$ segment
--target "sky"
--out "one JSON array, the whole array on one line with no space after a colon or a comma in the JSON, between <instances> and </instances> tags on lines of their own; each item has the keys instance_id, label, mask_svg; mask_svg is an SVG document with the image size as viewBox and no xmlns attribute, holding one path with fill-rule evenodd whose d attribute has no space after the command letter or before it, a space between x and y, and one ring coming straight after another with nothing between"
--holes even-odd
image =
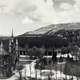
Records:
<instances>
[{"instance_id":1,"label":"sky","mask_svg":"<svg viewBox=\"0 0 80 80\"><path fill-rule=\"evenodd\" d=\"M13 28L14 34L15 35L19 35L29 31L32 31L41 27L52 24L66 23L79 22L80 22L80 0L0 0L0 35L11 35L12 28Z\"/></svg>"}]
</instances>

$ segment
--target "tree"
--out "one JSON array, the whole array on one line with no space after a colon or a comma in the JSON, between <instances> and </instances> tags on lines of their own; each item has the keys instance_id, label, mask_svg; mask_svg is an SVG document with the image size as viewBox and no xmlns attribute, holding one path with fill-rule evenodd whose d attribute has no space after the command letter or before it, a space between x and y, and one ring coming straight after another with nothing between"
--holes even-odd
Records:
<instances>
[{"instance_id":1,"label":"tree","mask_svg":"<svg viewBox=\"0 0 80 80\"><path fill-rule=\"evenodd\" d=\"M72 55L76 57L76 61L79 54L79 47L77 45L73 45L75 46L72 46L71 53L72 51Z\"/></svg>"},{"instance_id":2,"label":"tree","mask_svg":"<svg viewBox=\"0 0 80 80\"><path fill-rule=\"evenodd\" d=\"M57 53L58 52L54 51L52 57L53 62L56 62L57 60Z\"/></svg>"},{"instance_id":3,"label":"tree","mask_svg":"<svg viewBox=\"0 0 80 80\"><path fill-rule=\"evenodd\" d=\"M32 59L32 57L34 54L32 49L28 49L28 54Z\"/></svg>"},{"instance_id":4,"label":"tree","mask_svg":"<svg viewBox=\"0 0 80 80\"><path fill-rule=\"evenodd\" d=\"M36 57L41 58L42 57L44 52L43 48L41 48L33 47L34 55Z\"/></svg>"},{"instance_id":5,"label":"tree","mask_svg":"<svg viewBox=\"0 0 80 80\"><path fill-rule=\"evenodd\" d=\"M37 57L40 58L44 55L45 50L42 48L38 48L34 46L34 47L28 50L28 54L30 57L34 57L33 56L37 58Z\"/></svg>"}]
</instances>

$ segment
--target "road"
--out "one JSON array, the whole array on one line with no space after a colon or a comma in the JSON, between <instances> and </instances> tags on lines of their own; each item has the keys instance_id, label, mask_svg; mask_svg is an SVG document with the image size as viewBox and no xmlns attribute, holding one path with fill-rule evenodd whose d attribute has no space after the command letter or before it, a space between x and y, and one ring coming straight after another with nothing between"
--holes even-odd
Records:
<instances>
[{"instance_id":1,"label":"road","mask_svg":"<svg viewBox=\"0 0 80 80\"><path fill-rule=\"evenodd\" d=\"M51 72L54 74L50 76L52 79L52 80L57 78L58 79L63 80L63 78L67 77L67 80L68 80L73 76L66 75L59 71L51 70L40 70L42 71L38 70L35 70L36 59L35 61L34 59L31 63L25 64L25 67L21 70L23 78L24 77L26 77L27 80L29 77L45 80L44 79L48 80L48 77ZM13 76L7 79L0 79L1 80L18 80L19 76L19 72L17 71L13 72L15 73ZM74 79L72 80L77 80L77 79L74 75ZM44 75L41 75L42 74ZM45 74L46 74L46 75L45 76Z\"/></svg>"}]
</instances>

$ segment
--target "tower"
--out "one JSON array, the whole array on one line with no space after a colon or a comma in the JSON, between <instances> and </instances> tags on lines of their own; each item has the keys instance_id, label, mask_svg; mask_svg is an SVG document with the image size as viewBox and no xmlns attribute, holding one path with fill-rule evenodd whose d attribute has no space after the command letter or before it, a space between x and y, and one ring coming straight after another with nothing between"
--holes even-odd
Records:
<instances>
[{"instance_id":1,"label":"tower","mask_svg":"<svg viewBox=\"0 0 80 80\"><path fill-rule=\"evenodd\" d=\"M12 28L11 38L9 40L9 51L11 58L11 62L13 67L13 71L15 69L16 65L16 61L17 55L16 55L18 47L18 43L17 39L15 44L15 42L13 34L13 30Z\"/></svg>"},{"instance_id":2,"label":"tower","mask_svg":"<svg viewBox=\"0 0 80 80\"><path fill-rule=\"evenodd\" d=\"M0 49L0 53L3 54L3 42L1 40Z\"/></svg>"},{"instance_id":3,"label":"tower","mask_svg":"<svg viewBox=\"0 0 80 80\"><path fill-rule=\"evenodd\" d=\"M18 62L19 65L19 53L18 48L19 50L18 43L18 39L16 39L15 46L16 58L15 64L16 63Z\"/></svg>"},{"instance_id":4,"label":"tower","mask_svg":"<svg viewBox=\"0 0 80 80\"><path fill-rule=\"evenodd\" d=\"M9 53L11 53L11 40L9 40Z\"/></svg>"},{"instance_id":5,"label":"tower","mask_svg":"<svg viewBox=\"0 0 80 80\"><path fill-rule=\"evenodd\" d=\"M13 32L13 28L12 31L11 37L9 41L9 53L13 53L14 49L14 41Z\"/></svg>"},{"instance_id":6,"label":"tower","mask_svg":"<svg viewBox=\"0 0 80 80\"><path fill-rule=\"evenodd\" d=\"M15 45L16 54L18 57L18 40L17 38L15 43L16 47Z\"/></svg>"}]
</instances>

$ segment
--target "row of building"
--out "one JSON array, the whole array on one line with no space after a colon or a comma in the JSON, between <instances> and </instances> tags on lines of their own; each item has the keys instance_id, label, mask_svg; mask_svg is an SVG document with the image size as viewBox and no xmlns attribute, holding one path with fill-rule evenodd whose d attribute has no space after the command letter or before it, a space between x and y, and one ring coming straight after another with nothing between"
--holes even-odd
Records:
<instances>
[{"instance_id":1,"label":"row of building","mask_svg":"<svg viewBox=\"0 0 80 80\"><path fill-rule=\"evenodd\" d=\"M17 38L14 42L13 32L12 35L7 41L8 41L8 45L6 47L8 48L5 48L5 41L3 40L1 40L0 47L0 78L6 78L11 76L13 72L14 69L15 71L16 64L18 61L19 54L18 47L18 42Z\"/></svg>"}]
</instances>

